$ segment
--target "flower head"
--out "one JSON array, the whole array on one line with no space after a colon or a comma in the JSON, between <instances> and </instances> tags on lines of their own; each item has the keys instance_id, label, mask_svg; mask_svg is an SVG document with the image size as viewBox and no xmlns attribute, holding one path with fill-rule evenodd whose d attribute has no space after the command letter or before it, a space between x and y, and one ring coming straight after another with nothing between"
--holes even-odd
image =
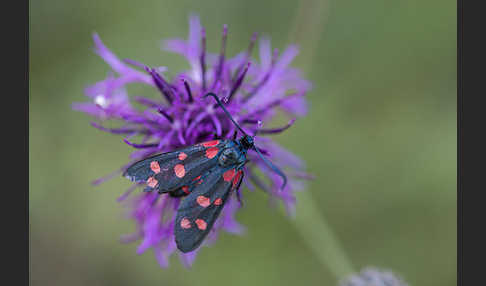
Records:
<instances>
[{"instance_id":1,"label":"flower head","mask_svg":"<svg viewBox=\"0 0 486 286\"><path fill-rule=\"evenodd\" d=\"M190 16L188 39L171 39L163 42L164 49L185 56L191 68L169 79L164 75L166 67L151 67L133 60L121 60L104 45L98 35L94 34L95 50L114 71L106 79L87 88L85 92L91 102L73 103L73 108L93 116L98 120L91 124L100 130L125 136L124 142L135 149L128 164L110 175L95 182L99 183L121 172L130 164L147 156L215 138L231 138L236 128L219 107L209 98L202 97L209 92L217 94L233 117L248 134L270 135L282 132L291 126L297 118L307 113L306 93L311 87L310 83L301 77L300 71L288 66L298 52L296 46L290 46L281 53L271 48L269 39L264 37L259 40L259 61L252 60L252 52L257 40L257 34L252 35L248 48L232 58L228 58L225 51L228 34L227 25L223 27L221 48L219 53L213 54L206 51L206 36L197 16ZM118 199L126 204L130 211L128 215L135 220L137 229L134 234L124 237L123 241L141 240L138 254L152 248L161 266L167 266L169 256L176 251L174 236L174 218L180 199L164 195L159 197L154 193L141 193L126 199L140 184L135 184ZM273 163L283 169L289 178L289 184L281 191L277 190L281 184L281 178L274 174L255 153L248 152L250 162L245 167L244 185L251 191L257 187L267 192L272 200L282 200L288 212L293 214L295 202L293 192L302 188L303 181L307 176L304 171L304 163L297 157L267 137L256 136L256 144L265 155L270 157ZM242 233L245 229L233 218L240 205L233 196L224 208L205 242L209 244L215 241L221 229L233 233ZM134 83L149 85L159 94L155 99L141 96L128 97L125 86ZM289 117L288 124L275 128L262 128L262 122L270 122L279 109ZM191 265L198 250L185 254L179 253L184 265ZM116 128L109 128L104 125L105 120L118 121L121 125ZM257 169L269 179L260 179ZM135 135L140 139L139 143L134 142Z\"/></svg>"}]
</instances>

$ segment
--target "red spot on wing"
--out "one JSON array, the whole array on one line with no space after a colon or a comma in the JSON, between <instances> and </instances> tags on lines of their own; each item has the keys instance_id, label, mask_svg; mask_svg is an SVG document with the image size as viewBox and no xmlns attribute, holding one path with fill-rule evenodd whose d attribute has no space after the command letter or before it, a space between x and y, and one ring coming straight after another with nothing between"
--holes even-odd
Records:
<instances>
[{"instance_id":1,"label":"red spot on wing","mask_svg":"<svg viewBox=\"0 0 486 286\"><path fill-rule=\"evenodd\" d=\"M219 140L211 140L213 141L208 141L201 144L205 147L208 147L217 146L215 145L219 144Z\"/></svg>"},{"instance_id":2,"label":"red spot on wing","mask_svg":"<svg viewBox=\"0 0 486 286\"><path fill-rule=\"evenodd\" d=\"M233 180L233 187L237 187L236 186L239 182L239 181L241 178L242 174L242 170L240 170L240 172L239 170Z\"/></svg>"},{"instance_id":3,"label":"red spot on wing","mask_svg":"<svg viewBox=\"0 0 486 286\"><path fill-rule=\"evenodd\" d=\"M210 204L210 199L208 197L202 196L198 196L196 200L198 204L202 207L208 207Z\"/></svg>"},{"instance_id":4,"label":"red spot on wing","mask_svg":"<svg viewBox=\"0 0 486 286\"><path fill-rule=\"evenodd\" d=\"M150 167L153 172L157 174L158 173L160 173L160 167L158 162L157 161L153 161L150 163Z\"/></svg>"},{"instance_id":5,"label":"red spot on wing","mask_svg":"<svg viewBox=\"0 0 486 286\"><path fill-rule=\"evenodd\" d=\"M152 188L153 188L157 185L158 181L153 177L149 177L147 181L147 185Z\"/></svg>"},{"instance_id":6,"label":"red spot on wing","mask_svg":"<svg viewBox=\"0 0 486 286\"><path fill-rule=\"evenodd\" d=\"M184 160L187 158L187 154L183 152L180 152L178 156L179 160L183 161Z\"/></svg>"},{"instance_id":7,"label":"red spot on wing","mask_svg":"<svg viewBox=\"0 0 486 286\"><path fill-rule=\"evenodd\" d=\"M222 199L221 198L217 198L214 202L215 203L213 204L218 206L222 204Z\"/></svg>"},{"instance_id":8,"label":"red spot on wing","mask_svg":"<svg viewBox=\"0 0 486 286\"><path fill-rule=\"evenodd\" d=\"M182 191L187 194L191 193L189 191L189 187L187 186L182 186Z\"/></svg>"},{"instance_id":9,"label":"red spot on wing","mask_svg":"<svg viewBox=\"0 0 486 286\"><path fill-rule=\"evenodd\" d=\"M210 159L216 156L218 152L219 149L217 147L213 147L206 150L206 156L209 160Z\"/></svg>"},{"instance_id":10,"label":"red spot on wing","mask_svg":"<svg viewBox=\"0 0 486 286\"><path fill-rule=\"evenodd\" d=\"M233 178L235 174L235 169L231 169L227 171L223 174L223 176L224 180L228 182L230 182Z\"/></svg>"},{"instance_id":11,"label":"red spot on wing","mask_svg":"<svg viewBox=\"0 0 486 286\"><path fill-rule=\"evenodd\" d=\"M201 179L201 175L199 175L199 176L193 179L193 181L199 181L195 183L200 184L204 181Z\"/></svg>"},{"instance_id":12,"label":"red spot on wing","mask_svg":"<svg viewBox=\"0 0 486 286\"><path fill-rule=\"evenodd\" d=\"M189 220L187 218L183 218L180 223L181 228L186 229L187 229L191 228L191 224Z\"/></svg>"},{"instance_id":13,"label":"red spot on wing","mask_svg":"<svg viewBox=\"0 0 486 286\"><path fill-rule=\"evenodd\" d=\"M204 220L200 219L196 219L195 223L196 223L198 228L201 230L205 230L207 228L207 224Z\"/></svg>"},{"instance_id":14,"label":"red spot on wing","mask_svg":"<svg viewBox=\"0 0 486 286\"><path fill-rule=\"evenodd\" d=\"M180 164L178 164L174 166L174 171L176 176L180 178L181 178L185 176L185 170L184 165Z\"/></svg>"}]
</instances>

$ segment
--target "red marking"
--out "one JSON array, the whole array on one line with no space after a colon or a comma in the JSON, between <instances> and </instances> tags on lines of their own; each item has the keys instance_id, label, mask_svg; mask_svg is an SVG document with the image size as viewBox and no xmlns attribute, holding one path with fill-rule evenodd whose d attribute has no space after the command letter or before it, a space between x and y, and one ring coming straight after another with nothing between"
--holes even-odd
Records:
<instances>
[{"instance_id":1,"label":"red marking","mask_svg":"<svg viewBox=\"0 0 486 286\"><path fill-rule=\"evenodd\" d=\"M215 203L213 204L218 206L222 204L222 199L221 198L217 198L214 202Z\"/></svg>"},{"instance_id":2,"label":"red marking","mask_svg":"<svg viewBox=\"0 0 486 286\"><path fill-rule=\"evenodd\" d=\"M177 177L181 178L185 176L185 170L184 165L180 164L178 164L174 166L174 171Z\"/></svg>"},{"instance_id":3,"label":"red marking","mask_svg":"<svg viewBox=\"0 0 486 286\"><path fill-rule=\"evenodd\" d=\"M201 144L205 147L208 147L217 146L215 145L219 144L219 140L211 140L213 141L208 141Z\"/></svg>"},{"instance_id":4,"label":"red marking","mask_svg":"<svg viewBox=\"0 0 486 286\"><path fill-rule=\"evenodd\" d=\"M235 169L231 169L227 171L223 174L223 176L224 180L228 182L230 182L233 178L235 174Z\"/></svg>"},{"instance_id":5,"label":"red marking","mask_svg":"<svg viewBox=\"0 0 486 286\"><path fill-rule=\"evenodd\" d=\"M181 152L181 154L180 152L178 156L179 160L181 160L182 161L187 158L187 154L183 152Z\"/></svg>"},{"instance_id":6,"label":"red marking","mask_svg":"<svg viewBox=\"0 0 486 286\"><path fill-rule=\"evenodd\" d=\"M193 179L193 181L198 181L197 184L201 184L203 182L202 178L200 181L201 175L199 175L199 176Z\"/></svg>"},{"instance_id":7,"label":"red marking","mask_svg":"<svg viewBox=\"0 0 486 286\"><path fill-rule=\"evenodd\" d=\"M183 218L180 223L180 225L183 229L187 229L191 228L191 224L189 220L187 218Z\"/></svg>"},{"instance_id":8,"label":"red marking","mask_svg":"<svg viewBox=\"0 0 486 286\"><path fill-rule=\"evenodd\" d=\"M213 147L206 150L206 156L209 160L210 159L216 156L218 152L218 148L217 147Z\"/></svg>"},{"instance_id":9,"label":"red marking","mask_svg":"<svg viewBox=\"0 0 486 286\"><path fill-rule=\"evenodd\" d=\"M182 186L182 191L187 194L191 193L189 191L189 187L187 186Z\"/></svg>"},{"instance_id":10,"label":"red marking","mask_svg":"<svg viewBox=\"0 0 486 286\"><path fill-rule=\"evenodd\" d=\"M207 224L204 220L200 219L196 219L196 221L195 221L197 225L197 227L201 230L205 230L207 226Z\"/></svg>"},{"instance_id":11,"label":"red marking","mask_svg":"<svg viewBox=\"0 0 486 286\"><path fill-rule=\"evenodd\" d=\"M158 162L157 161L153 161L150 163L150 167L153 172L157 174L158 173L160 173L160 167Z\"/></svg>"},{"instance_id":12,"label":"red marking","mask_svg":"<svg viewBox=\"0 0 486 286\"><path fill-rule=\"evenodd\" d=\"M204 196L198 196L196 200L198 204L202 207L208 207L210 204L210 199Z\"/></svg>"},{"instance_id":13,"label":"red marking","mask_svg":"<svg viewBox=\"0 0 486 286\"><path fill-rule=\"evenodd\" d=\"M153 188L157 185L158 181L153 177L149 177L147 181L147 185L152 188Z\"/></svg>"},{"instance_id":14,"label":"red marking","mask_svg":"<svg viewBox=\"0 0 486 286\"><path fill-rule=\"evenodd\" d=\"M239 170L233 180L233 187L237 187L236 186L238 183L242 175L242 170L240 170L240 172Z\"/></svg>"}]
</instances>

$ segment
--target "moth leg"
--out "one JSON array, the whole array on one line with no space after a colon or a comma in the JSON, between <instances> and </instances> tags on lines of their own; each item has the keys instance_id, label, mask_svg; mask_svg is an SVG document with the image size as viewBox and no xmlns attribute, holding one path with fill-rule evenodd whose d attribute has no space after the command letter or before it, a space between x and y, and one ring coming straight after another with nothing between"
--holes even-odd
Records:
<instances>
[{"instance_id":1,"label":"moth leg","mask_svg":"<svg viewBox=\"0 0 486 286\"><path fill-rule=\"evenodd\" d=\"M174 198L183 197L188 195L189 194L182 191L183 190L178 189L178 190L170 192L169 191L169 196L173 197Z\"/></svg>"},{"instance_id":2,"label":"moth leg","mask_svg":"<svg viewBox=\"0 0 486 286\"><path fill-rule=\"evenodd\" d=\"M233 134L233 135L232 139L235 140L237 135L237 131L235 130Z\"/></svg>"},{"instance_id":3,"label":"moth leg","mask_svg":"<svg viewBox=\"0 0 486 286\"><path fill-rule=\"evenodd\" d=\"M244 167L244 165L248 163L249 162L251 161L248 159L247 159L236 168L239 169L240 169Z\"/></svg>"},{"instance_id":4,"label":"moth leg","mask_svg":"<svg viewBox=\"0 0 486 286\"><path fill-rule=\"evenodd\" d=\"M249 180L260 190L268 194L271 194L270 188L266 186L264 182L257 177L249 168L248 170Z\"/></svg>"},{"instance_id":5,"label":"moth leg","mask_svg":"<svg viewBox=\"0 0 486 286\"><path fill-rule=\"evenodd\" d=\"M218 140L224 139L216 133L214 131L213 135L213 139Z\"/></svg>"},{"instance_id":6,"label":"moth leg","mask_svg":"<svg viewBox=\"0 0 486 286\"><path fill-rule=\"evenodd\" d=\"M148 186L146 186L143 190L143 192L151 192L155 189Z\"/></svg>"},{"instance_id":7,"label":"moth leg","mask_svg":"<svg viewBox=\"0 0 486 286\"><path fill-rule=\"evenodd\" d=\"M238 201L240 205L240 207L243 207L243 201L241 199L240 191L238 188L235 193L236 193L236 196Z\"/></svg>"}]
</instances>

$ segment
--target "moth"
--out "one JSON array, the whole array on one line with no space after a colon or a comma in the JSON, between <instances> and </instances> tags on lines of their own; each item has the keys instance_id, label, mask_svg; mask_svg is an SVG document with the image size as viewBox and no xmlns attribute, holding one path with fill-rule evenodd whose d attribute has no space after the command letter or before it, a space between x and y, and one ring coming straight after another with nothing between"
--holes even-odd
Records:
<instances>
[{"instance_id":1,"label":"moth","mask_svg":"<svg viewBox=\"0 0 486 286\"><path fill-rule=\"evenodd\" d=\"M215 93L209 93L204 96L212 96L243 136L236 140L237 131L231 139L217 139L189 146L169 152L152 156L137 162L128 167L122 175L132 181L146 184L144 191L150 192L157 191L159 195L167 193L173 197L181 197L182 199L177 211L175 223L175 239L178 249L185 253L195 250L203 241L210 231L232 192L238 193L244 174L243 167L247 162L247 153L250 149L255 151L262 160L276 173L283 179L282 189L286 185L287 179L284 173L263 156L259 149L254 145L254 137L245 133L228 112Z\"/></svg>"}]
</instances>

